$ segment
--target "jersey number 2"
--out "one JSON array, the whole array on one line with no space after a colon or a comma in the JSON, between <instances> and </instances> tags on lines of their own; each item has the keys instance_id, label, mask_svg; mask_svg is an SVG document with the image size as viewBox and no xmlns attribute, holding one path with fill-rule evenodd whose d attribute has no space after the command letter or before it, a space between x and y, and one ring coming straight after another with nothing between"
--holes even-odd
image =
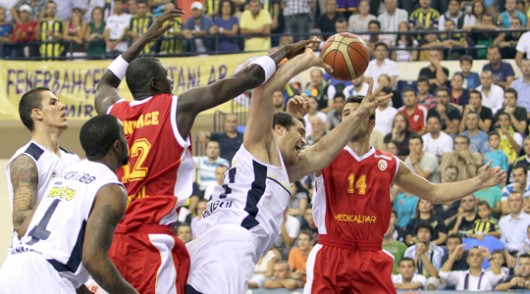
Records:
<instances>
[{"instance_id":1,"label":"jersey number 2","mask_svg":"<svg viewBox=\"0 0 530 294\"><path fill-rule=\"evenodd\" d=\"M366 183L366 176L365 174L361 174L356 180L356 175L352 173L348 175L348 184L347 193L352 194L354 194L356 189L358 189L358 194L363 195L365 195L367 186Z\"/></svg>"},{"instance_id":2,"label":"jersey number 2","mask_svg":"<svg viewBox=\"0 0 530 294\"><path fill-rule=\"evenodd\" d=\"M47 226L61 199L55 199L48 208L45 213L41 220L28 234L33 239L26 243L31 246L40 240L46 240L49 236L52 233L46 229Z\"/></svg>"},{"instance_id":3,"label":"jersey number 2","mask_svg":"<svg viewBox=\"0 0 530 294\"><path fill-rule=\"evenodd\" d=\"M144 162L148 155L151 147L151 145L147 139L143 138L135 140L130 149L130 158L136 158L132 170L131 169L130 164L123 166L123 170L124 174L122 178L122 183L126 183L132 181L138 181L142 180L146 177L148 172L148 168L143 166Z\"/></svg>"}]
</instances>

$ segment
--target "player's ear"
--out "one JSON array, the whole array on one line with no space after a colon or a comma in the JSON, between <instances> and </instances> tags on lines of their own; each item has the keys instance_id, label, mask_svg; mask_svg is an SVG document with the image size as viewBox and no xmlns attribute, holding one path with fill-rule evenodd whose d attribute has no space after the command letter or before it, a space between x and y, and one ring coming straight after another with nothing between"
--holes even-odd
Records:
<instances>
[{"instance_id":1,"label":"player's ear","mask_svg":"<svg viewBox=\"0 0 530 294\"><path fill-rule=\"evenodd\" d=\"M285 128L278 124L274 125L274 132L278 135L282 135L285 130Z\"/></svg>"},{"instance_id":2,"label":"player's ear","mask_svg":"<svg viewBox=\"0 0 530 294\"><path fill-rule=\"evenodd\" d=\"M158 82L155 78L151 78L149 82L149 84L150 88L156 92L160 92L160 86Z\"/></svg>"}]
</instances>

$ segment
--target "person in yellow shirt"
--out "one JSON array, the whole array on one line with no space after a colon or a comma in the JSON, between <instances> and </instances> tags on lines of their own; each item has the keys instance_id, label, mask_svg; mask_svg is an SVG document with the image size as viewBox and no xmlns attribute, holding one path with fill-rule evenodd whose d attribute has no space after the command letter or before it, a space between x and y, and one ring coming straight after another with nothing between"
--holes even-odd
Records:
<instances>
[{"instance_id":1,"label":"person in yellow shirt","mask_svg":"<svg viewBox=\"0 0 530 294\"><path fill-rule=\"evenodd\" d=\"M271 47L271 38L268 36L271 32L272 19L268 11L262 9L259 0L250 0L247 11L243 12L240 18L240 26L241 34L246 35L257 35L259 36L245 38L244 51L260 51L269 50Z\"/></svg>"}]
</instances>

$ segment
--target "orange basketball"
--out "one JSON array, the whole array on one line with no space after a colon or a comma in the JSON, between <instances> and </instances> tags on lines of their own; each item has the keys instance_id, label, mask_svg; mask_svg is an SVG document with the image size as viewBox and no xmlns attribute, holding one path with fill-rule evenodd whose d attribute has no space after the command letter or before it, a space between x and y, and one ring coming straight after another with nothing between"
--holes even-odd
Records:
<instances>
[{"instance_id":1,"label":"orange basketball","mask_svg":"<svg viewBox=\"0 0 530 294\"><path fill-rule=\"evenodd\" d=\"M321 53L321 57L325 63L331 66L334 72L332 76L336 79L344 81L350 81L362 75L368 66L369 60L369 51L367 46L363 39L356 35L351 33L343 32L345 33L338 33L328 38L323 47Z\"/></svg>"}]
</instances>

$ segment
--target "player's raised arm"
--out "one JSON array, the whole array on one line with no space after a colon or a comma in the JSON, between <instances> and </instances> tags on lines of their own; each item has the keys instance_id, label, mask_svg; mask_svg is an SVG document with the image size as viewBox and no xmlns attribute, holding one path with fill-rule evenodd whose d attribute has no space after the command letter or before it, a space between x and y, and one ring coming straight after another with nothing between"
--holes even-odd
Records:
<instances>
[{"instance_id":1,"label":"player's raised arm","mask_svg":"<svg viewBox=\"0 0 530 294\"><path fill-rule=\"evenodd\" d=\"M404 162L401 162L398 173L396 176L395 183L404 190L423 199L425 199L435 204L439 204L456 200L465 196L473 193L485 187L489 187L497 185L505 180L504 172L498 167L490 168L491 162L481 167L478 171L478 176L472 178L467 180L456 182L435 184L430 182L424 178L410 171Z\"/></svg>"},{"instance_id":2,"label":"player's raised arm","mask_svg":"<svg viewBox=\"0 0 530 294\"><path fill-rule=\"evenodd\" d=\"M172 10L167 12L166 12L156 19L148 30L121 55L113 61L106 72L105 72L97 86L95 98L95 106L97 114L105 114L109 108L111 106L120 99L119 93L117 89L125 75L128 64L138 56L145 46L164 34L163 33L172 27L174 19L183 15L183 11L179 10ZM171 21L166 26L162 25L167 21Z\"/></svg>"},{"instance_id":3,"label":"player's raised arm","mask_svg":"<svg viewBox=\"0 0 530 294\"><path fill-rule=\"evenodd\" d=\"M114 265L110 260L107 254L112 242L115 228L122 217L125 211L127 200L127 194L123 187L115 184L111 184L102 187L97 193L92 210L88 218L84 240L82 259L83 264L95 281L106 291L110 293L138 293L120 274Z\"/></svg>"}]
</instances>

